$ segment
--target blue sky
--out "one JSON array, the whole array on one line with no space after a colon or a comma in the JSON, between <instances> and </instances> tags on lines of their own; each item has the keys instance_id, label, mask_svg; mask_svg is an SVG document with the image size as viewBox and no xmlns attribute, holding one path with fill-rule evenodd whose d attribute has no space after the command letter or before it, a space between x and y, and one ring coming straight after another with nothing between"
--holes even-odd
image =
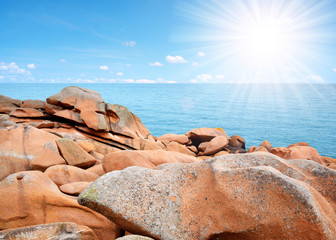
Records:
<instances>
[{"instance_id":1,"label":"blue sky","mask_svg":"<svg viewBox=\"0 0 336 240\"><path fill-rule=\"evenodd\" d=\"M40 0L15 0L2 2L0 10L0 82L133 83L295 83L336 83L336 1L327 1L295 0L291 1L277 0L206 1L154 0L105 0L101 1L71 0L50 1Z\"/></svg>"}]
</instances>

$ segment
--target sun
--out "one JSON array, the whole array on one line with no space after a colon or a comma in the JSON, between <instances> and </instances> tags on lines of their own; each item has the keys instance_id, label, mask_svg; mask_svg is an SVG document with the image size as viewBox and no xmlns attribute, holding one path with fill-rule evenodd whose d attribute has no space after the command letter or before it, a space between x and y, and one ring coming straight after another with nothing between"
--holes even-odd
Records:
<instances>
[{"instance_id":1,"label":"sun","mask_svg":"<svg viewBox=\"0 0 336 240\"><path fill-rule=\"evenodd\" d=\"M279 23L272 19L265 19L265 20L255 23L247 27L245 42L246 47L250 52L251 54L265 56L271 57L270 56L278 54L286 45L286 34Z\"/></svg>"}]
</instances>

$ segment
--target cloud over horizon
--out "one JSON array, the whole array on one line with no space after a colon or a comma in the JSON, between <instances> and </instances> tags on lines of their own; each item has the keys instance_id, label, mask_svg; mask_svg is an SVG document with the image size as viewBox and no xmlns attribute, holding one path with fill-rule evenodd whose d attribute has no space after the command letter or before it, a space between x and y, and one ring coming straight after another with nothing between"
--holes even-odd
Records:
<instances>
[{"instance_id":1,"label":"cloud over horizon","mask_svg":"<svg viewBox=\"0 0 336 240\"><path fill-rule=\"evenodd\" d=\"M186 60L181 56L172 56L168 55L167 57L166 55L166 61L169 63L179 64L181 63L185 63L189 62Z\"/></svg>"},{"instance_id":2,"label":"cloud over horizon","mask_svg":"<svg viewBox=\"0 0 336 240\"><path fill-rule=\"evenodd\" d=\"M99 69L104 71L108 71L109 69L107 65L101 65L103 66L99 66Z\"/></svg>"},{"instance_id":3,"label":"cloud over horizon","mask_svg":"<svg viewBox=\"0 0 336 240\"><path fill-rule=\"evenodd\" d=\"M159 62L152 62L154 63L149 63L150 66L155 67L160 67L165 66Z\"/></svg>"}]
</instances>

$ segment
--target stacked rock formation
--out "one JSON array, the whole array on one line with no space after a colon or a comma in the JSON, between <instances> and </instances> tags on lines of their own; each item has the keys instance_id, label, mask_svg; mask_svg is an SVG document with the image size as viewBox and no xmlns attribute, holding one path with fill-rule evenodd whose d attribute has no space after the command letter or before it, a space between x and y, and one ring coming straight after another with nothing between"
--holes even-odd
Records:
<instances>
[{"instance_id":1,"label":"stacked rock formation","mask_svg":"<svg viewBox=\"0 0 336 240\"><path fill-rule=\"evenodd\" d=\"M336 177L336 159L322 156L306 143L298 143L285 147L274 147L266 140L258 147L254 146L245 151L245 139L236 135L229 137L222 128L200 128L191 130L185 134L166 134L158 137L152 136L138 117L123 106L106 103L97 92L77 87L68 87L43 101L37 100L18 100L0 95L0 239L118 239L216 239L335 239Z\"/></svg>"}]
</instances>

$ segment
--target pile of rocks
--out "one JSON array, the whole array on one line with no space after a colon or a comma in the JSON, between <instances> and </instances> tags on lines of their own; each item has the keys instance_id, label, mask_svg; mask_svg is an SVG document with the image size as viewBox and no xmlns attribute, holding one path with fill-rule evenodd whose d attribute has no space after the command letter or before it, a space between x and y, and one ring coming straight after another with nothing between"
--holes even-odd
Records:
<instances>
[{"instance_id":1,"label":"pile of rocks","mask_svg":"<svg viewBox=\"0 0 336 240\"><path fill-rule=\"evenodd\" d=\"M246 151L244 138L236 135L229 137L222 128L198 128L183 134L168 134L158 137L152 136L138 117L123 106L105 103L97 92L77 87L67 87L57 94L50 97L45 101L35 100L16 100L0 95L0 231L0 239L114 239L126 235L131 239L207 239L335 239L336 177L336 159L320 156L317 151L306 143L297 143L289 146L273 148L266 139L259 147L253 146ZM145 235L140 237L131 234Z\"/></svg>"}]
</instances>

